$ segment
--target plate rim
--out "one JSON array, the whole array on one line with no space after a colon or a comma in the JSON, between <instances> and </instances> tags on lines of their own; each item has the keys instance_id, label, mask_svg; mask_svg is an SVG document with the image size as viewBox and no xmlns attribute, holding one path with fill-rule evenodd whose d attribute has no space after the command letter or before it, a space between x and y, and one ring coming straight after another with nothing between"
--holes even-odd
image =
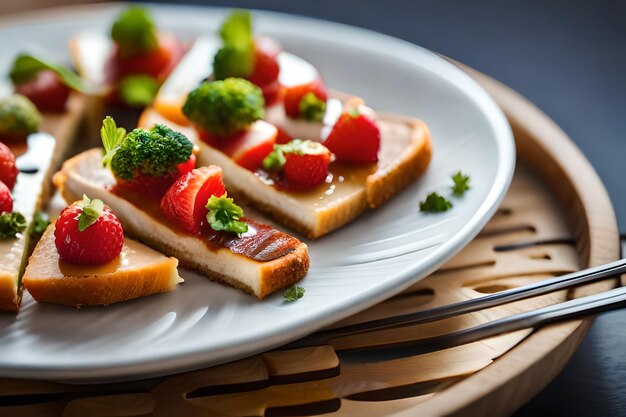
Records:
<instances>
[{"instance_id":1,"label":"plate rim","mask_svg":"<svg viewBox=\"0 0 626 417\"><path fill-rule=\"evenodd\" d=\"M146 360L126 362L118 359L114 365L107 363L75 366L69 369L63 365L52 365L43 370L40 366L12 366L3 365L0 374L9 377L27 377L42 378L72 382L95 382L133 380L179 372L215 365L255 354L282 345L374 305L398 293L427 276L456 254L476 236L497 210L509 187L515 168L515 144L511 128L502 110L482 87L466 73L439 54L398 38L371 30L336 22L298 15L264 10L250 9L254 13L305 22L309 24L322 25L334 31L340 30L363 39L388 46L392 50L412 50L436 60L447 71L444 77L447 81L458 79L453 85L469 96L485 116L494 132L500 155L498 170L485 199L471 217L448 241L444 242L417 264L407 268L383 286L374 286L353 299L351 304L339 306L332 310L326 310L323 317L312 314L295 329L278 329L266 334L268 339L274 339L289 330L289 337L258 347L242 349L219 360L209 359L226 348L213 349L210 355L203 349L190 349L186 352L182 352L154 355ZM19 15L0 18L0 29L18 26L44 18L51 20L60 17L67 18L66 13L93 12L122 8L126 3L112 3L66 6L24 13ZM224 13L231 8L200 5L180 5L144 3L148 8L166 10L188 9L213 10Z\"/></svg>"}]
</instances>

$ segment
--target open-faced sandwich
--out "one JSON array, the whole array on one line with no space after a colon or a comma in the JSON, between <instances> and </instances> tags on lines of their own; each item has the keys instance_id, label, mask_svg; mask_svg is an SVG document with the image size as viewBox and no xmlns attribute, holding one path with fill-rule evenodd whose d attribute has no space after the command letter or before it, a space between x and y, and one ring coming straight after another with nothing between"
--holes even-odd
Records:
<instances>
[{"instance_id":1,"label":"open-faced sandwich","mask_svg":"<svg viewBox=\"0 0 626 417\"><path fill-rule=\"evenodd\" d=\"M136 129L128 134L109 117L103 123L102 134L104 149L93 149L82 153L65 162L61 171L55 175L54 181L68 202L77 200L84 194L103 200L118 216L126 232L164 253L179 259L181 265L200 271L210 278L236 287L261 298L301 280L309 269L308 247L297 239L271 227L243 216L243 210L228 197L222 178L222 169L213 165L195 168L194 146L185 136L163 125L156 125L148 129Z\"/></svg>"},{"instance_id":2,"label":"open-faced sandwich","mask_svg":"<svg viewBox=\"0 0 626 417\"><path fill-rule=\"evenodd\" d=\"M361 98L326 90L318 71L306 61L281 50L277 42L267 37L253 37L249 12L235 11L225 22L220 32L222 44L211 38L199 39L162 87L153 105L145 110L139 122L140 128L163 124L183 133L199 146L198 160L200 165L216 164L223 169L225 183L233 194L246 200L278 221L310 238L318 238L348 223L368 208L378 207L420 176L428 167L431 157L430 133L424 122L410 117L375 113Z\"/></svg>"},{"instance_id":3,"label":"open-faced sandwich","mask_svg":"<svg viewBox=\"0 0 626 417\"><path fill-rule=\"evenodd\" d=\"M173 290L181 280L177 270L178 260L168 257L133 240L125 237L121 223L113 211L100 200L83 196L82 201L76 201L62 211L54 225L48 226L30 258L22 280L25 287L35 300L75 306L104 305Z\"/></svg>"}]
</instances>

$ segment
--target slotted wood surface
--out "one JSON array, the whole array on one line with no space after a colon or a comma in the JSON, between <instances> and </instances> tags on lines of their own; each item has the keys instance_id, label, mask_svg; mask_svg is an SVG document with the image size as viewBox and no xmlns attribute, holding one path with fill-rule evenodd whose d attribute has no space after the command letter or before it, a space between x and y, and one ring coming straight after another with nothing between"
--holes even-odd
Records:
<instances>
[{"instance_id":1,"label":"slotted wood surface","mask_svg":"<svg viewBox=\"0 0 626 417\"><path fill-rule=\"evenodd\" d=\"M573 291L556 293L436 322L333 339L327 345L293 350L273 351L216 367L153 380L102 386L77 386L38 381L0 380L0 416L202 416L325 415L334 416L449 415L505 415L511 413L549 382L565 364L588 329L589 321L576 321L550 326L535 332L521 331L454 348L411 357L379 362L342 362L342 350L350 347L381 344L437 335L615 286L617 280L608 280ZM527 166L517 170L512 186L499 211L476 239L439 271L395 297L335 325L347 324L400 314L476 297L616 259L619 254L619 242L613 210L602 184L589 164L558 127L529 103L505 87L480 74L471 73L490 91L506 112L514 129L520 162Z\"/></svg>"}]
</instances>

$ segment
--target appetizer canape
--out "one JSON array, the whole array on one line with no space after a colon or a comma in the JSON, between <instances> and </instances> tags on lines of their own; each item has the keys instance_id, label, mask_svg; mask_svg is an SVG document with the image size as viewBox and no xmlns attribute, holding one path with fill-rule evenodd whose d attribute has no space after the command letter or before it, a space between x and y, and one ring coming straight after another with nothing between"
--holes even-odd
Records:
<instances>
[{"instance_id":1,"label":"appetizer canape","mask_svg":"<svg viewBox=\"0 0 626 417\"><path fill-rule=\"evenodd\" d=\"M428 168L432 151L429 131L424 122L410 117L376 113L357 97L335 92L327 92L317 70L307 62L284 51L278 52L280 95L271 103L264 102L264 91L252 82L241 78L219 79L223 70L212 69L206 56L222 50L209 40L200 38L162 87L152 107L146 109L139 121L140 128L162 123L182 132L199 146L198 160L201 165L216 164L223 168L225 182L234 195L243 197L280 222L310 238L318 238L348 223L368 208L378 207L418 178ZM241 44L259 44L252 37L246 13L238 12L229 17L220 32L227 46L225 33L234 38L233 31L249 41ZM222 58L217 52L213 64L219 63Z\"/></svg>"},{"instance_id":2,"label":"appetizer canape","mask_svg":"<svg viewBox=\"0 0 626 417\"><path fill-rule=\"evenodd\" d=\"M70 52L75 66L82 77L98 87L107 104L133 108L143 108L151 102L160 86L180 60L185 52L185 47L174 35L158 31L155 23L147 9L141 7L133 6L120 13L112 25L109 38L99 33L80 33L70 40Z\"/></svg>"},{"instance_id":3,"label":"appetizer canape","mask_svg":"<svg viewBox=\"0 0 626 417\"><path fill-rule=\"evenodd\" d=\"M91 305L105 305L174 290L181 281L177 269L178 261L174 258L165 256L136 241L124 237L122 225L115 214L100 200L83 196L83 200L74 202L61 212L55 224L48 226L30 258L23 277L24 286L35 300L79 307Z\"/></svg>"},{"instance_id":4,"label":"appetizer canape","mask_svg":"<svg viewBox=\"0 0 626 417\"><path fill-rule=\"evenodd\" d=\"M19 310L23 290L21 279L27 259L31 234L36 223L35 216L36 211L40 208L45 179L45 175L51 159L55 144L53 139L47 135L35 134L29 138L30 150L18 159L25 162L27 170L18 174L15 157L9 148L0 141L0 310L15 312Z\"/></svg>"},{"instance_id":5,"label":"appetizer canape","mask_svg":"<svg viewBox=\"0 0 626 417\"><path fill-rule=\"evenodd\" d=\"M216 166L194 168L193 145L185 136L162 125L156 125L148 129L136 129L127 134L108 117L103 123L102 134L105 153L100 149L86 151L67 161L53 179L67 201L75 201L82 193L104 200L115 211L128 234L169 255L177 257L182 265L202 272L210 278L233 286L261 298L298 281L306 275L309 267L308 251L306 245L297 239L269 226L244 217L243 210L228 197L222 178L222 170Z\"/></svg>"}]
</instances>

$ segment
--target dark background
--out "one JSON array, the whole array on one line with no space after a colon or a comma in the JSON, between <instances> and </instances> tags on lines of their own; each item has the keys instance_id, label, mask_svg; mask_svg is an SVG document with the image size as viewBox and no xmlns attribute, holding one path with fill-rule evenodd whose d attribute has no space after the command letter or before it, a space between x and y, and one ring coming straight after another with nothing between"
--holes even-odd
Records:
<instances>
[{"instance_id":1,"label":"dark background","mask_svg":"<svg viewBox=\"0 0 626 417\"><path fill-rule=\"evenodd\" d=\"M556 121L570 136L588 157L606 185L613 200L622 232L626 232L626 131L626 1L543 1L497 0L488 1L458 0L403 1L399 0L370 1L344 0L233 0L194 2L221 6L265 9L305 15L371 29L415 43L463 62L501 81L524 95ZM516 417L539 416L626 416L626 311L603 315L597 319L591 331L567 367L555 381L515 414Z\"/></svg>"},{"instance_id":2,"label":"dark background","mask_svg":"<svg viewBox=\"0 0 626 417\"><path fill-rule=\"evenodd\" d=\"M344 0L232 0L228 1L189 1L185 2L234 7L265 9L303 15L345 23L378 31L418 44L463 62L501 81L524 95L555 120L570 136L588 157L604 182L613 200L622 232L626 232L626 190L623 185L626 175L626 1L588 1L456 0L404 1L400 0L370 1ZM597 319L591 331L568 366L555 381L519 411L515 416L626 416L626 311L603 315Z\"/></svg>"}]
</instances>

